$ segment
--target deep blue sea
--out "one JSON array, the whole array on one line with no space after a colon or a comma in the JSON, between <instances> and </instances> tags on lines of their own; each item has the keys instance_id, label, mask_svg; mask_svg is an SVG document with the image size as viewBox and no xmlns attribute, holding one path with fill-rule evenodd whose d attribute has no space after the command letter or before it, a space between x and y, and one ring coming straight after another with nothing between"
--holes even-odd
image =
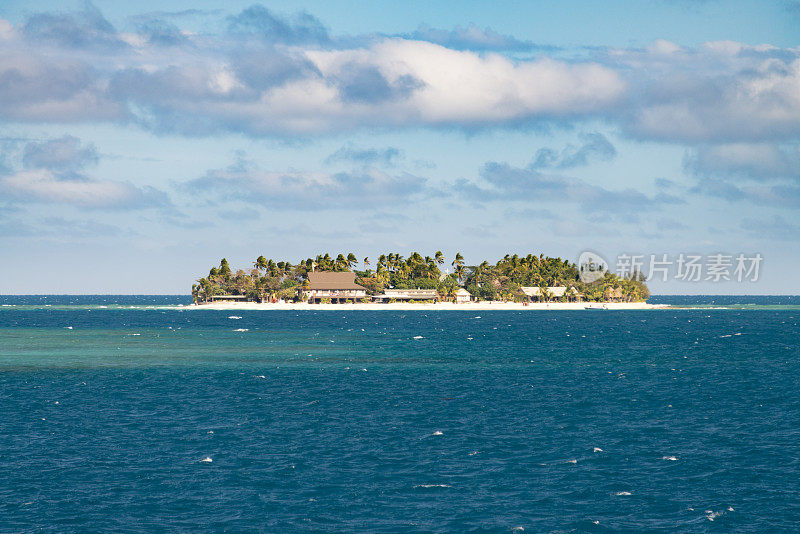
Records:
<instances>
[{"instance_id":1,"label":"deep blue sea","mask_svg":"<svg viewBox=\"0 0 800 534\"><path fill-rule=\"evenodd\" d=\"M0 296L0 532L216 531L243 532L593 532L797 532L800 521L800 297L652 297L651 302L674 304L676 308L638 311L403 312L385 311L220 311L184 308L186 296Z\"/></svg>"}]
</instances>

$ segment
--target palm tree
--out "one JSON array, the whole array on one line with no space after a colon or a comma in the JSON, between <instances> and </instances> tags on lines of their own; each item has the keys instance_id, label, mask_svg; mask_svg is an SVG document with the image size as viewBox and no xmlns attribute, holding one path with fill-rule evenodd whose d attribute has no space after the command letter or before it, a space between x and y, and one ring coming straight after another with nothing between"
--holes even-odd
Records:
<instances>
[{"instance_id":1,"label":"palm tree","mask_svg":"<svg viewBox=\"0 0 800 534\"><path fill-rule=\"evenodd\" d=\"M365 267L368 267L370 264L370 262L368 257L364 257L363 262L362 262Z\"/></svg>"},{"instance_id":2,"label":"palm tree","mask_svg":"<svg viewBox=\"0 0 800 534\"><path fill-rule=\"evenodd\" d=\"M442 251L437 251L434 255L435 262L439 265L441 265L444 263L445 259L444 255L443 255Z\"/></svg>"},{"instance_id":3,"label":"palm tree","mask_svg":"<svg viewBox=\"0 0 800 534\"><path fill-rule=\"evenodd\" d=\"M389 275L388 271L384 265L378 264L376 271L376 278L384 284L388 284L389 280Z\"/></svg>"},{"instance_id":4,"label":"palm tree","mask_svg":"<svg viewBox=\"0 0 800 534\"><path fill-rule=\"evenodd\" d=\"M459 284L462 284L465 276L465 269L464 267L463 262L455 266L455 273L457 276Z\"/></svg>"},{"instance_id":5,"label":"palm tree","mask_svg":"<svg viewBox=\"0 0 800 534\"><path fill-rule=\"evenodd\" d=\"M267 262L266 258L262 255L260 255L256 260L254 263L254 266L256 270L261 271L266 270L267 266Z\"/></svg>"},{"instance_id":6,"label":"palm tree","mask_svg":"<svg viewBox=\"0 0 800 534\"><path fill-rule=\"evenodd\" d=\"M353 252L349 253L346 259L346 262L348 269L352 270L353 266L358 262L357 258Z\"/></svg>"},{"instance_id":7,"label":"palm tree","mask_svg":"<svg viewBox=\"0 0 800 534\"><path fill-rule=\"evenodd\" d=\"M444 295L448 300L454 298L456 289L454 286L446 286L444 289Z\"/></svg>"},{"instance_id":8,"label":"palm tree","mask_svg":"<svg viewBox=\"0 0 800 534\"><path fill-rule=\"evenodd\" d=\"M459 266L463 266L464 262L464 258L460 252L458 252L455 257L451 265L455 268L457 269Z\"/></svg>"},{"instance_id":9,"label":"palm tree","mask_svg":"<svg viewBox=\"0 0 800 534\"><path fill-rule=\"evenodd\" d=\"M219 275L223 276L226 280L230 278L231 274L231 270L227 259L222 258L220 264Z\"/></svg>"}]
</instances>

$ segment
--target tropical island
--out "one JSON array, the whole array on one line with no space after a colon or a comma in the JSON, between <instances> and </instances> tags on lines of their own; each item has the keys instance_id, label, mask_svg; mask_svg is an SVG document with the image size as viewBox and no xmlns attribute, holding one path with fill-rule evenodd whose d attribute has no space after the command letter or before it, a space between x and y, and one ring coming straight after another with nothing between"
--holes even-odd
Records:
<instances>
[{"instance_id":1,"label":"tropical island","mask_svg":"<svg viewBox=\"0 0 800 534\"><path fill-rule=\"evenodd\" d=\"M537 307L571 303L571 307L605 307L609 305L636 304L643 308L650 293L640 272L624 278L593 264L577 265L561 258L530 254L524 256L508 254L493 264L485 260L475 265L467 265L461 252L448 262L441 250L429 257L414 251L406 257L398 253L380 254L374 264L366 257L359 261L354 253L322 254L293 263L289 261L269 259L261 255L246 269L232 270L227 260L223 259L191 287L194 304L218 305L245 304L293 304L297 305L368 304L379 306L394 304L427 304L448 303L464 305L482 303Z\"/></svg>"}]
</instances>

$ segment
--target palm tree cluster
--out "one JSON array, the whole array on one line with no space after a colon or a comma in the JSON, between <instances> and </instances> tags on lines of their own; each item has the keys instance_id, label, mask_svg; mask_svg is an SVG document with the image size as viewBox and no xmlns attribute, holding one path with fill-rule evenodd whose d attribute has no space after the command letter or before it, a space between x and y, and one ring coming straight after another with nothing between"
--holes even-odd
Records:
<instances>
[{"instance_id":1,"label":"palm tree cluster","mask_svg":"<svg viewBox=\"0 0 800 534\"><path fill-rule=\"evenodd\" d=\"M413 252L406 257L396 252L383 253L378 256L373 272L368 256L359 262L355 253L321 254L301 260L295 264L285 260L276 261L260 255L254 262L248 273L243 270L232 271L226 259L210 270L208 276L198 279L192 287L194 301L205 301L215 295L242 295L254 300L282 298L294 298L297 287L307 281L309 272L320 271L355 272L359 283L373 294L382 292L387 287L402 289L436 289L442 297L452 296L458 287L465 287L474 297L484 300L521 300L525 298L521 288L525 286L540 287L544 293L549 286L563 286L573 288L588 300L602 301L612 294L625 300L640 301L649 297L649 291L639 275L623 279L609 272L591 285L580 282L578 266L564 259L530 254L523 256L508 254L494 264L485 261L473 266L467 266L462 253L456 253L451 262L452 274L442 273L440 267L447 263L444 254L438 250L431 256ZM357 270L360 263L364 270Z\"/></svg>"},{"instance_id":2,"label":"palm tree cluster","mask_svg":"<svg viewBox=\"0 0 800 534\"><path fill-rule=\"evenodd\" d=\"M602 278L589 285L580 280L580 272L577 265L561 258L529 254L525 256L507 254L493 266L487 260L474 267L469 267L465 283L467 290L473 295L486 300L521 300L525 298L521 287L539 287L542 293L546 295L548 286L564 286L569 291L574 290L583 295L586 300L601 301L608 297L607 289L621 290L623 300L634 301L643 301L649 297L649 292L643 280L638 277L621 278L610 272L605 272Z\"/></svg>"}]
</instances>

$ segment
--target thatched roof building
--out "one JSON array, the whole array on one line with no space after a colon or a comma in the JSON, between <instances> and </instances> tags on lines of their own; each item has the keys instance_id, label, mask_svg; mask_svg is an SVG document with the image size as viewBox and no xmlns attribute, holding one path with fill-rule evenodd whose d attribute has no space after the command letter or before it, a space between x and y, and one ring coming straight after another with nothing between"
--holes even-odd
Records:
<instances>
[{"instance_id":1,"label":"thatched roof building","mask_svg":"<svg viewBox=\"0 0 800 534\"><path fill-rule=\"evenodd\" d=\"M356 273L351 272L311 272L307 275L309 284L308 285L308 290L365 290L367 289L355 282Z\"/></svg>"},{"instance_id":2,"label":"thatched roof building","mask_svg":"<svg viewBox=\"0 0 800 534\"><path fill-rule=\"evenodd\" d=\"M355 282L355 273L351 272L312 272L307 274L308 282L299 288L298 292L302 300L317 303L326 300L333 302L352 302L356 299L366 298L366 288Z\"/></svg>"},{"instance_id":3,"label":"thatched roof building","mask_svg":"<svg viewBox=\"0 0 800 534\"><path fill-rule=\"evenodd\" d=\"M397 300L411 301L412 300L438 300L438 292L434 289L386 289L383 294L373 295L373 300L378 301L383 301L392 299Z\"/></svg>"}]
</instances>

